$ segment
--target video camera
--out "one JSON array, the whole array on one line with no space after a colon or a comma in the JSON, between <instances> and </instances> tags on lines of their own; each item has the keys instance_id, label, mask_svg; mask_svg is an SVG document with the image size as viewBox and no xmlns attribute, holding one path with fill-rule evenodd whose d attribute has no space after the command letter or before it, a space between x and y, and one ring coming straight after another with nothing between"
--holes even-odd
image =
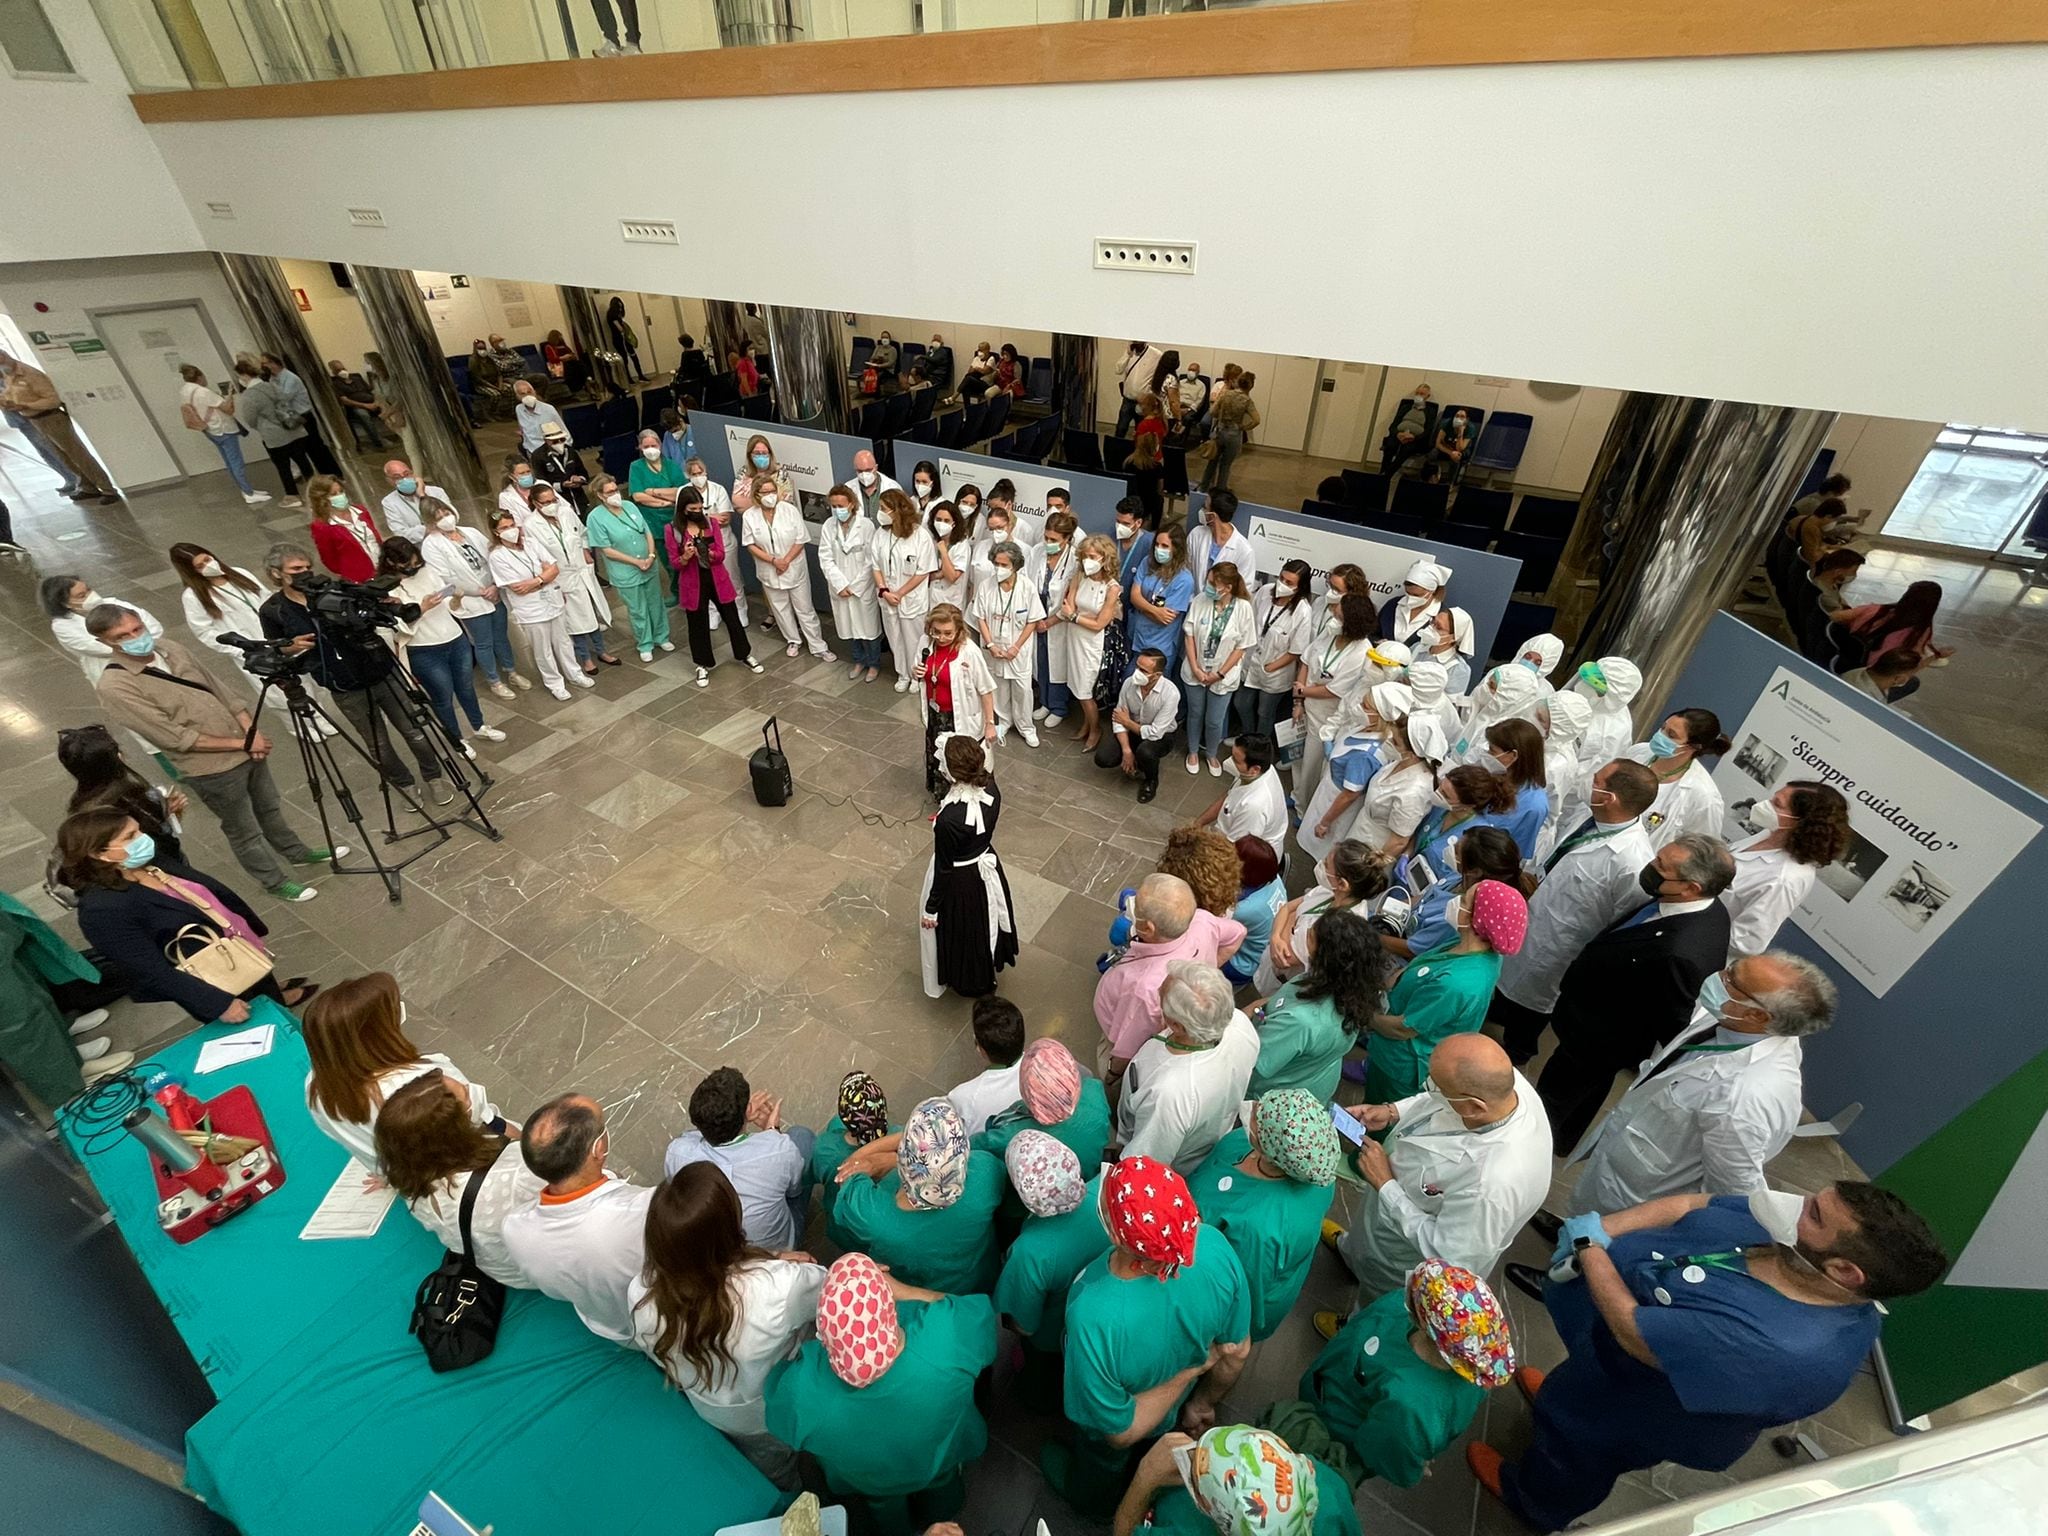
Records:
<instances>
[{"instance_id":1,"label":"video camera","mask_svg":"<svg viewBox=\"0 0 2048 1536\"><path fill-rule=\"evenodd\" d=\"M221 643L243 653L243 667L248 674L263 681L270 681L303 675L309 669L312 659L311 652L293 653L289 642L276 640L253 640L236 633L226 633L218 637Z\"/></svg>"},{"instance_id":2,"label":"video camera","mask_svg":"<svg viewBox=\"0 0 2048 1536\"><path fill-rule=\"evenodd\" d=\"M298 576L294 585L306 598L314 622L363 635L380 628L394 628L402 621L410 624L420 617L422 610L416 603L389 601L389 594L401 578L383 577L367 582L350 582L312 571Z\"/></svg>"}]
</instances>

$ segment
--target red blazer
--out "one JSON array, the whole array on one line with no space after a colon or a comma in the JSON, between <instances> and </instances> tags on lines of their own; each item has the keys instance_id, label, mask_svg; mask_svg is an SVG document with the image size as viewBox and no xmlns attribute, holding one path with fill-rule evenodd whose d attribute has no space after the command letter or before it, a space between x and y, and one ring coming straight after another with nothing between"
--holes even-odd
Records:
<instances>
[{"instance_id":1,"label":"red blazer","mask_svg":"<svg viewBox=\"0 0 2048 1536\"><path fill-rule=\"evenodd\" d=\"M375 543L381 546L382 536L370 514L362 507L352 505L347 513L338 515L330 521L315 521L310 524L310 533L320 560L327 570L346 581L361 582L371 580L376 574L375 558L366 551L361 541L343 525L343 518L354 519L369 530Z\"/></svg>"},{"instance_id":2,"label":"red blazer","mask_svg":"<svg viewBox=\"0 0 2048 1536\"><path fill-rule=\"evenodd\" d=\"M670 522L664 536L669 563L676 572L680 607L689 612L697 611L705 603L700 588L700 566L696 560L683 560L675 524ZM724 565L724 544L721 530L716 523L710 525L710 570L713 590L719 602L735 603L737 599L733 584Z\"/></svg>"}]
</instances>

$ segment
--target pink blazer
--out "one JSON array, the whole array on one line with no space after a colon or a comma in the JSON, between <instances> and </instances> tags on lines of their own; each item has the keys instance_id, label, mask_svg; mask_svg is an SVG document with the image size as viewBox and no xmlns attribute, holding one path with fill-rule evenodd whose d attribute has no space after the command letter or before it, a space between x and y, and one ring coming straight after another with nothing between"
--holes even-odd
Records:
<instances>
[{"instance_id":1,"label":"pink blazer","mask_svg":"<svg viewBox=\"0 0 2048 1536\"><path fill-rule=\"evenodd\" d=\"M664 537L669 562L677 574L680 605L685 611L695 611L703 605L700 583L701 566L695 559L683 559L675 522L671 521L667 527ZM715 523L709 527L712 584L716 600L733 604L737 599L732 581L724 566L724 546L721 531Z\"/></svg>"}]
</instances>

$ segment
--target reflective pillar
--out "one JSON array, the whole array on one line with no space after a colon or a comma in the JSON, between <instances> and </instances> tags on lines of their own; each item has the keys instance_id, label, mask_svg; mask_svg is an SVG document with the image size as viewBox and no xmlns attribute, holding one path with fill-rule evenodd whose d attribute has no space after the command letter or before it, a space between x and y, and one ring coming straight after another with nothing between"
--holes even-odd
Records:
<instances>
[{"instance_id":1,"label":"reflective pillar","mask_svg":"<svg viewBox=\"0 0 2048 1536\"><path fill-rule=\"evenodd\" d=\"M844 325L837 313L820 310L771 305L762 308L769 335L778 409L785 422L841 433L849 430L850 416L846 371L839 340Z\"/></svg>"},{"instance_id":2,"label":"reflective pillar","mask_svg":"<svg viewBox=\"0 0 2048 1536\"><path fill-rule=\"evenodd\" d=\"M1573 586L1560 608L1559 629L1576 624L1573 666L1604 655L1626 655L1642 669L1643 685L1634 709L1639 736L1665 708L1667 696L1712 616L1730 600L1777 528L1837 416L1834 412L1634 393L1622 401L1594 466L1590 490L1559 580L1580 572L1597 578L1597 589Z\"/></svg>"},{"instance_id":3,"label":"reflective pillar","mask_svg":"<svg viewBox=\"0 0 2048 1536\"><path fill-rule=\"evenodd\" d=\"M1053 333L1051 356L1055 398L1063 398L1062 415L1067 426L1092 431L1096 425L1098 365L1096 337Z\"/></svg>"},{"instance_id":4,"label":"reflective pillar","mask_svg":"<svg viewBox=\"0 0 2048 1536\"><path fill-rule=\"evenodd\" d=\"M389 370L390 388L405 417L406 459L423 479L440 485L472 512L492 504L496 496L493 481L481 461L439 339L426 312L411 270L352 265L349 269L364 320Z\"/></svg>"},{"instance_id":5,"label":"reflective pillar","mask_svg":"<svg viewBox=\"0 0 2048 1536\"><path fill-rule=\"evenodd\" d=\"M744 308L740 303L720 300L705 300L706 326L705 349L714 373L725 373L729 368L728 358L739 349L746 337Z\"/></svg>"},{"instance_id":6,"label":"reflective pillar","mask_svg":"<svg viewBox=\"0 0 2048 1536\"><path fill-rule=\"evenodd\" d=\"M724 48L743 47L802 40L804 29L797 17L793 0L714 0L714 14L719 36L719 46Z\"/></svg>"},{"instance_id":7,"label":"reflective pillar","mask_svg":"<svg viewBox=\"0 0 2048 1536\"><path fill-rule=\"evenodd\" d=\"M223 276L260 348L281 355L306 386L315 408L320 434L339 461L345 463L354 439L342 406L329 381L327 363L310 334L278 260L268 256L216 253ZM342 359L352 372L360 369L360 359Z\"/></svg>"},{"instance_id":8,"label":"reflective pillar","mask_svg":"<svg viewBox=\"0 0 2048 1536\"><path fill-rule=\"evenodd\" d=\"M623 361L611 347L609 333L598 310L591 290L577 285L557 285L569 327L570 338L591 366L594 378L611 395L624 394Z\"/></svg>"}]
</instances>

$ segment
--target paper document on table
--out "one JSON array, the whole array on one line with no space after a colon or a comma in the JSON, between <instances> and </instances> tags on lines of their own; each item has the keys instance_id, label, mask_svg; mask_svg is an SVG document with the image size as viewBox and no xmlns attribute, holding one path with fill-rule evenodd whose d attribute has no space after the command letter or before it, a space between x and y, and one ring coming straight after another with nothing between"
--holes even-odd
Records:
<instances>
[{"instance_id":1,"label":"paper document on table","mask_svg":"<svg viewBox=\"0 0 2048 1536\"><path fill-rule=\"evenodd\" d=\"M395 1191L380 1181L375 1189L366 1191L365 1185L376 1176L352 1157L309 1219L299 1237L308 1240L366 1238L375 1235L396 1196Z\"/></svg>"},{"instance_id":2,"label":"paper document on table","mask_svg":"<svg viewBox=\"0 0 2048 1536\"><path fill-rule=\"evenodd\" d=\"M272 1048L275 1025L265 1024L205 1042L196 1058L195 1073L203 1074L256 1059L268 1054Z\"/></svg>"}]
</instances>

